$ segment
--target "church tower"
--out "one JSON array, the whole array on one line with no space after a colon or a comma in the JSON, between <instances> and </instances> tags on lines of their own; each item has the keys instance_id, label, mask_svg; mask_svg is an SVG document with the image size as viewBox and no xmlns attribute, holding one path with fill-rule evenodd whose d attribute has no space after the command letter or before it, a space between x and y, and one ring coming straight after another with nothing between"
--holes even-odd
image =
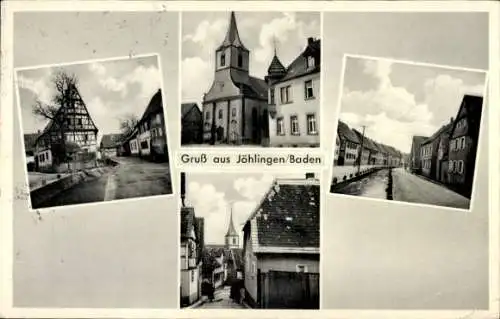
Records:
<instances>
[{"instance_id":1,"label":"church tower","mask_svg":"<svg viewBox=\"0 0 500 319\"><path fill-rule=\"evenodd\" d=\"M237 26L234 12L231 12L230 19L226 35L221 45L216 50L216 72L227 68L236 69L248 74L249 70L249 51L243 44L240 38Z\"/></svg>"},{"instance_id":2,"label":"church tower","mask_svg":"<svg viewBox=\"0 0 500 319\"><path fill-rule=\"evenodd\" d=\"M239 248L239 236L235 229L233 221L232 207L231 206L230 217L230 218L227 232L225 236L225 247L228 248Z\"/></svg>"}]
</instances>

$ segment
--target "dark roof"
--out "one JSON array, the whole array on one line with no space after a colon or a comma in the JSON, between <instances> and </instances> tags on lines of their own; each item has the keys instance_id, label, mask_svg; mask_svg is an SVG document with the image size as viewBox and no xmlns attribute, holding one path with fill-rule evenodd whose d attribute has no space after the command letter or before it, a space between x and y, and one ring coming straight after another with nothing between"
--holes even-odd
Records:
<instances>
[{"instance_id":1,"label":"dark roof","mask_svg":"<svg viewBox=\"0 0 500 319\"><path fill-rule=\"evenodd\" d=\"M319 62L321 47L321 40L309 38L308 40L308 44L304 51L296 57L294 61L287 67L285 76L275 83L280 82L286 81L291 79L318 72L320 71L320 60ZM312 55L316 59L314 68L307 69L307 58Z\"/></svg>"},{"instance_id":2,"label":"dark roof","mask_svg":"<svg viewBox=\"0 0 500 319\"><path fill-rule=\"evenodd\" d=\"M254 217L257 223L258 241L260 246L285 247L319 247L320 238L319 227L320 188L318 184L293 184L279 183L273 185L268 196L263 200L257 213Z\"/></svg>"},{"instance_id":3,"label":"dark roof","mask_svg":"<svg viewBox=\"0 0 500 319\"><path fill-rule=\"evenodd\" d=\"M483 98L482 96L470 95L466 94L464 96L455 120L450 131L451 135L455 129L456 124L458 121L462 111L465 107L466 115L468 118L469 126L474 127L474 135L479 134L479 129L482 113L482 108Z\"/></svg>"},{"instance_id":4,"label":"dark roof","mask_svg":"<svg viewBox=\"0 0 500 319\"><path fill-rule=\"evenodd\" d=\"M191 238L191 234L190 232L192 228L194 231L195 224L194 220L195 220L194 208L192 207L182 207L181 210L181 238Z\"/></svg>"},{"instance_id":5,"label":"dark roof","mask_svg":"<svg viewBox=\"0 0 500 319\"><path fill-rule=\"evenodd\" d=\"M198 103L191 102L193 103L182 103L181 106L181 118L183 118L194 108L195 108L200 112L201 112L197 104Z\"/></svg>"},{"instance_id":6,"label":"dark roof","mask_svg":"<svg viewBox=\"0 0 500 319\"><path fill-rule=\"evenodd\" d=\"M431 137L427 138L420 143L422 144L427 144L432 142L438 137L442 134L450 133L453 126L453 123L448 123L448 124L441 126L441 128L436 131Z\"/></svg>"},{"instance_id":7,"label":"dark roof","mask_svg":"<svg viewBox=\"0 0 500 319\"><path fill-rule=\"evenodd\" d=\"M40 133L27 133L29 134L24 134L24 140L25 152L31 152L35 150L36 144L37 139Z\"/></svg>"},{"instance_id":8,"label":"dark roof","mask_svg":"<svg viewBox=\"0 0 500 319\"><path fill-rule=\"evenodd\" d=\"M230 236L238 236L238 234L235 229L233 219L233 214L232 210L231 210L229 223L227 232L225 236L227 237Z\"/></svg>"},{"instance_id":9,"label":"dark roof","mask_svg":"<svg viewBox=\"0 0 500 319\"><path fill-rule=\"evenodd\" d=\"M103 134L100 144L100 148L113 148L117 146L117 144L119 144L122 137L122 134L105 134L104 136Z\"/></svg>"},{"instance_id":10,"label":"dark roof","mask_svg":"<svg viewBox=\"0 0 500 319\"><path fill-rule=\"evenodd\" d=\"M416 146L417 145L421 145L423 141L424 141L429 138L428 137L422 136L413 136L412 143L412 144Z\"/></svg>"},{"instance_id":11,"label":"dark roof","mask_svg":"<svg viewBox=\"0 0 500 319\"><path fill-rule=\"evenodd\" d=\"M238 47L246 51L248 51L243 44L239 36L238 28L237 27L235 15L233 11L232 11L230 15L230 19L226 35L222 43L217 50L219 50L225 47L231 46Z\"/></svg>"},{"instance_id":12,"label":"dark roof","mask_svg":"<svg viewBox=\"0 0 500 319\"><path fill-rule=\"evenodd\" d=\"M280 77L285 75L286 74L286 70L284 66L279 59L276 54L275 54L269 66L267 71L269 76L278 76Z\"/></svg>"},{"instance_id":13,"label":"dark roof","mask_svg":"<svg viewBox=\"0 0 500 319\"><path fill-rule=\"evenodd\" d=\"M368 149L378 151L378 150L371 140L366 136L363 137L363 134L357 130L356 129L352 129L352 130L356 135L358 139L360 144L363 143L363 147Z\"/></svg>"},{"instance_id":14,"label":"dark roof","mask_svg":"<svg viewBox=\"0 0 500 319\"><path fill-rule=\"evenodd\" d=\"M164 111L163 110L162 99L161 89L159 89L154 95L150 101L147 107L138 123L140 123L147 119L151 114Z\"/></svg>"},{"instance_id":15,"label":"dark roof","mask_svg":"<svg viewBox=\"0 0 500 319\"><path fill-rule=\"evenodd\" d=\"M265 80L250 76L245 72L235 69L231 69L230 74L231 78L235 85L243 90L243 94L247 96L263 100L267 100L268 92L268 86Z\"/></svg>"},{"instance_id":16,"label":"dark roof","mask_svg":"<svg viewBox=\"0 0 500 319\"><path fill-rule=\"evenodd\" d=\"M355 143L360 144L360 141L357 136L349 127L349 126L340 120L339 119L337 129L338 135L340 138L349 140L350 141Z\"/></svg>"}]
</instances>

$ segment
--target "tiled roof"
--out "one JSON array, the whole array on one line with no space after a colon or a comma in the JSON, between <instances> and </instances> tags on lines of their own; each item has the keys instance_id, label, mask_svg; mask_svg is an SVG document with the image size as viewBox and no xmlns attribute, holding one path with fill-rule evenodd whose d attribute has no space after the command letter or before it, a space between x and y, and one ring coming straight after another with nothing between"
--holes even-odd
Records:
<instances>
[{"instance_id":1,"label":"tiled roof","mask_svg":"<svg viewBox=\"0 0 500 319\"><path fill-rule=\"evenodd\" d=\"M283 76L286 74L286 70L285 68L279 59L275 54L269 66L267 71L269 75L274 76L272 75L279 76Z\"/></svg>"},{"instance_id":2,"label":"tiled roof","mask_svg":"<svg viewBox=\"0 0 500 319\"><path fill-rule=\"evenodd\" d=\"M194 221L195 219L194 208L192 207L182 207L181 210L181 238L190 238L191 236L191 229L195 230L194 229L195 225Z\"/></svg>"},{"instance_id":3,"label":"tiled roof","mask_svg":"<svg viewBox=\"0 0 500 319\"><path fill-rule=\"evenodd\" d=\"M320 63L321 39L311 39L304 51L287 67L286 71L286 75L277 82L281 82L309 74L319 72L320 70ZM307 67L307 57L311 55L314 56L317 60L314 67L309 69Z\"/></svg>"},{"instance_id":4,"label":"tiled roof","mask_svg":"<svg viewBox=\"0 0 500 319\"><path fill-rule=\"evenodd\" d=\"M304 247L319 247L320 238L319 229L320 188L319 183L289 183L285 181L276 181L271 188L270 193L265 197L257 211L252 218L256 219L258 246L303 248Z\"/></svg>"},{"instance_id":5,"label":"tiled roof","mask_svg":"<svg viewBox=\"0 0 500 319\"><path fill-rule=\"evenodd\" d=\"M363 144L363 148L367 148L366 149L378 151L378 150L371 140L366 136L363 137L363 134L357 130L356 129L352 129L352 130L356 135L358 139L360 144L362 143Z\"/></svg>"},{"instance_id":6,"label":"tiled roof","mask_svg":"<svg viewBox=\"0 0 500 319\"><path fill-rule=\"evenodd\" d=\"M246 73L236 69L231 69L230 74L231 78L235 85L243 90L243 94L247 96L264 100L267 100L268 84L262 79L250 76Z\"/></svg>"},{"instance_id":7,"label":"tiled roof","mask_svg":"<svg viewBox=\"0 0 500 319\"><path fill-rule=\"evenodd\" d=\"M122 134L106 134L102 136L102 137L100 145L100 148L112 148L116 146L120 141L122 137Z\"/></svg>"},{"instance_id":8,"label":"tiled roof","mask_svg":"<svg viewBox=\"0 0 500 319\"><path fill-rule=\"evenodd\" d=\"M197 103L184 103L182 104L181 105L181 118L183 118L194 108L201 112L199 108L198 107Z\"/></svg>"},{"instance_id":9,"label":"tiled roof","mask_svg":"<svg viewBox=\"0 0 500 319\"><path fill-rule=\"evenodd\" d=\"M340 120L339 119L337 130L338 134L341 139L345 139L352 142L359 144L360 144L360 141L357 136L349 127L349 126Z\"/></svg>"},{"instance_id":10,"label":"tiled roof","mask_svg":"<svg viewBox=\"0 0 500 319\"><path fill-rule=\"evenodd\" d=\"M161 111L159 112L163 111L162 98L161 89L159 89L152 98L149 103L140 120L139 123L144 121L146 119L152 114Z\"/></svg>"},{"instance_id":11,"label":"tiled roof","mask_svg":"<svg viewBox=\"0 0 500 319\"><path fill-rule=\"evenodd\" d=\"M450 133L453 125L453 123L449 123L445 125L444 125L430 137L422 141L421 144L427 144L432 142L438 137L442 134Z\"/></svg>"}]
</instances>

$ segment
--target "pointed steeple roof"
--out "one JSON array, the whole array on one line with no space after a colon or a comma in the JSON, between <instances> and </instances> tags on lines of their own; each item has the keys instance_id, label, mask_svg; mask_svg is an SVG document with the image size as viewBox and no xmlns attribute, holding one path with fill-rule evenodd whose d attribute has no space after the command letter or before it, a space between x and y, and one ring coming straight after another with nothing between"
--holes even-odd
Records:
<instances>
[{"instance_id":1,"label":"pointed steeple roof","mask_svg":"<svg viewBox=\"0 0 500 319\"><path fill-rule=\"evenodd\" d=\"M220 46L219 45L219 49L225 47L229 46L233 46L238 47L244 50L248 51L244 45L243 44L239 36L238 30L236 22L235 13L231 10L230 19L227 32L224 40Z\"/></svg>"},{"instance_id":2,"label":"pointed steeple roof","mask_svg":"<svg viewBox=\"0 0 500 319\"><path fill-rule=\"evenodd\" d=\"M230 215L230 219L229 223L228 230L225 236L227 237L234 236L238 236L238 235L235 229L233 221L233 215L232 206L231 208Z\"/></svg>"},{"instance_id":3,"label":"pointed steeple roof","mask_svg":"<svg viewBox=\"0 0 500 319\"><path fill-rule=\"evenodd\" d=\"M279 59L276 54L275 54L268 68L268 75L273 76L282 76L286 74L286 70L284 66Z\"/></svg>"}]
</instances>

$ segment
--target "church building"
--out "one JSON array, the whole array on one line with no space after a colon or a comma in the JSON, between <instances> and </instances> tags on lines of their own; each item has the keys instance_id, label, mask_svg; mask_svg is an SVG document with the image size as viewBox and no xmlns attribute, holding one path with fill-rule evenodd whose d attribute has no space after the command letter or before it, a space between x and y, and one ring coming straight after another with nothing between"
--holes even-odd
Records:
<instances>
[{"instance_id":1,"label":"church building","mask_svg":"<svg viewBox=\"0 0 500 319\"><path fill-rule=\"evenodd\" d=\"M268 97L268 88L266 82L262 79L253 77L249 74L250 56L250 51L245 47L240 38L237 27L235 13L231 11L228 29L224 39L221 44L215 51L215 61L214 80L208 92L204 94L202 105L203 113L203 139L205 143L216 144L232 144L237 145L246 144L267 146L269 142L269 117L267 101Z\"/></svg>"}]
</instances>

